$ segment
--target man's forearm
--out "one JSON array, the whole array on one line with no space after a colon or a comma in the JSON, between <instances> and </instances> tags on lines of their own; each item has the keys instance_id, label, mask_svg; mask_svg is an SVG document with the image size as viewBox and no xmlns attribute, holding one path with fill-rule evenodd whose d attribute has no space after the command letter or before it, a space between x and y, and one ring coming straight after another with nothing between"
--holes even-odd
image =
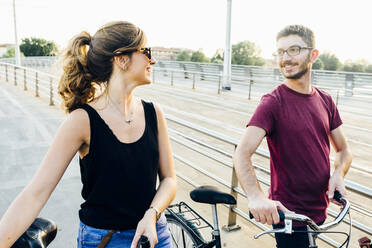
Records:
<instances>
[{"instance_id":1,"label":"man's forearm","mask_svg":"<svg viewBox=\"0 0 372 248\"><path fill-rule=\"evenodd\" d=\"M337 152L336 153L334 164L335 169L334 173L338 173L343 177L346 175L351 165L352 161L352 154L349 148L347 146L346 148Z\"/></svg>"},{"instance_id":2,"label":"man's forearm","mask_svg":"<svg viewBox=\"0 0 372 248\"><path fill-rule=\"evenodd\" d=\"M245 156L244 158L238 149L234 157L234 165L238 179L242 187L246 194L248 199L256 197L260 195L263 195L263 192L258 182L254 169L251 159L251 157L246 158Z\"/></svg>"}]
</instances>

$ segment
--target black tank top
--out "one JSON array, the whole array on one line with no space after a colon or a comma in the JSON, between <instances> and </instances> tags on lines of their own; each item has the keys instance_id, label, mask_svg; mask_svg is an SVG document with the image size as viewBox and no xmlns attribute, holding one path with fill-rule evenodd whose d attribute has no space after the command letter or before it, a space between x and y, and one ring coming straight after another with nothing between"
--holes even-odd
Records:
<instances>
[{"instance_id":1,"label":"black tank top","mask_svg":"<svg viewBox=\"0 0 372 248\"><path fill-rule=\"evenodd\" d=\"M153 104L142 100L146 122L144 132L140 139L132 143L124 143L120 142L109 127L96 111L90 105L86 104L81 107L88 113L90 122L90 145L89 152L80 162L81 178L83 185L82 196L85 201L81 206L79 213L80 220L85 224L96 228L122 230L135 229L138 223L142 218L145 212L149 208L156 191L156 183L159 165L158 133L156 113Z\"/></svg>"}]
</instances>

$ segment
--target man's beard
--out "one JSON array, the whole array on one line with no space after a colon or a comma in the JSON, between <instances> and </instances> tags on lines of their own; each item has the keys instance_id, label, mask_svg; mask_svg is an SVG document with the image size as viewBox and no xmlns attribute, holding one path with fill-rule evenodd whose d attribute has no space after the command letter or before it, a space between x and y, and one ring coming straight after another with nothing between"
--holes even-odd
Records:
<instances>
[{"instance_id":1,"label":"man's beard","mask_svg":"<svg viewBox=\"0 0 372 248\"><path fill-rule=\"evenodd\" d=\"M302 77L304 75L309 71L308 64L310 60L310 58L308 58L301 64L300 71L293 75L287 76L282 72L283 76L288 79L298 79ZM296 65L296 63L285 62L280 64L281 68L282 68L286 65Z\"/></svg>"}]
</instances>

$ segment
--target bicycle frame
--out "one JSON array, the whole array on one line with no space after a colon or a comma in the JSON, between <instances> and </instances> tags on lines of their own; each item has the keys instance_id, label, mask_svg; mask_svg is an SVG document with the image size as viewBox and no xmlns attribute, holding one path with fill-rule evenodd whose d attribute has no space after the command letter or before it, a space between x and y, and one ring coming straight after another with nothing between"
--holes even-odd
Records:
<instances>
[{"instance_id":1,"label":"bicycle frame","mask_svg":"<svg viewBox=\"0 0 372 248\"><path fill-rule=\"evenodd\" d=\"M201 216L194 210L184 202L180 202L180 203L172 205L167 208L167 211L172 215L180 222L186 224L185 227L195 234L202 243L196 248L213 248L211 247L221 248L221 240L219 227L218 222L218 218L216 205L212 205L212 209L213 225L212 225ZM211 228L212 240L208 242L204 240L189 226L184 222L190 222L197 225L199 229L207 228ZM179 214L190 216L188 217L179 218Z\"/></svg>"}]
</instances>

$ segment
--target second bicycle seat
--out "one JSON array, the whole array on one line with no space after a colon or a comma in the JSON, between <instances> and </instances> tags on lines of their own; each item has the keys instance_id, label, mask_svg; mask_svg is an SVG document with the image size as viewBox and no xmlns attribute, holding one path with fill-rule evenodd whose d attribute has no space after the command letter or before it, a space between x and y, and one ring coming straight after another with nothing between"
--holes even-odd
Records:
<instances>
[{"instance_id":1,"label":"second bicycle seat","mask_svg":"<svg viewBox=\"0 0 372 248\"><path fill-rule=\"evenodd\" d=\"M22 236L17 240L11 248L43 248L48 246L54 239L57 233L57 227L55 223L47 219L41 218L36 218L35 220Z\"/></svg>"},{"instance_id":2,"label":"second bicycle seat","mask_svg":"<svg viewBox=\"0 0 372 248\"><path fill-rule=\"evenodd\" d=\"M222 192L217 189L217 187L211 186L202 186L197 188L190 192L190 197L195 201L200 203L215 204L222 203L226 204L235 205L236 201L234 197L230 194Z\"/></svg>"}]
</instances>

